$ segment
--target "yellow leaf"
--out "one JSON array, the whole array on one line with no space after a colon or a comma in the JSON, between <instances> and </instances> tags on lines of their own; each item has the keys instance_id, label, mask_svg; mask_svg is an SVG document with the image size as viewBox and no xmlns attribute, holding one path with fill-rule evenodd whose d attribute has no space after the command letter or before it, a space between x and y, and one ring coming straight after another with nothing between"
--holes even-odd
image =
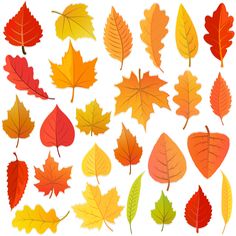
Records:
<instances>
[{"instance_id":1,"label":"yellow leaf","mask_svg":"<svg viewBox=\"0 0 236 236\"><path fill-rule=\"evenodd\" d=\"M109 158L105 152L96 144L95 144L86 155L83 160L82 164L82 168L83 172L86 176L96 176L98 184L99 184L98 176L103 175L101 176L105 176L109 174L111 170L111 163Z\"/></svg>"},{"instance_id":2,"label":"yellow leaf","mask_svg":"<svg viewBox=\"0 0 236 236\"><path fill-rule=\"evenodd\" d=\"M121 63L121 68L119 69L122 69L124 59L128 57L131 52L132 46L132 35L130 31L128 26L121 16L116 12L114 8L112 8L111 12L107 20L107 25L106 23L104 34L104 43L108 52L110 53L110 56L120 61Z\"/></svg>"},{"instance_id":3,"label":"yellow leaf","mask_svg":"<svg viewBox=\"0 0 236 236\"><path fill-rule=\"evenodd\" d=\"M54 209L52 209L48 212L44 212L46 211L39 205L36 205L35 209L32 209L28 206L24 206L23 210L21 211L16 211L15 217L12 222L13 227L17 227L20 231L25 228L26 233L30 233L34 228L39 234L42 234L48 229L55 233L57 230L57 226L59 222L66 218L69 213L69 212L63 217L60 220L57 216Z\"/></svg>"},{"instance_id":4,"label":"yellow leaf","mask_svg":"<svg viewBox=\"0 0 236 236\"><path fill-rule=\"evenodd\" d=\"M182 4L181 4L179 8L176 25L176 41L177 47L180 53L184 58L188 58L189 60L189 66L191 66L191 58L193 58L196 54L198 50L198 39L196 31L191 19L187 12Z\"/></svg>"},{"instance_id":5,"label":"yellow leaf","mask_svg":"<svg viewBox=\"0 0 236 236\"><path fill-rule=\"evenodd\" d=\"M222 185L222 214L225 224L223 231L223 234L226 226L226 225L229 221L231 216L232 210L232 192L230 184L227 178L222 171L223 180Z\"/></svg>"},{"instance_id":6,"label":"yellow leaf","mask_svg":"<svg viewBox=\"0 0 236 236\"><path fill-rule=\"evenodd\" d=\"M72 88L72 95L71 102L73 102L74 98L74 91L76 87L87 88L91 87L96 80L95 77L96 73L95 72L95 66L97 59L97 58L91 61L85 62L83 62L83 60L79 51L75 51L71 42L70 42L68 51L66 52L64 57L62 59L62 64L60 65L55 64L51 62L51 67L53 74L51 77L53 81L54 84L59 88L68 88L68 87Z\"/></svg>"},{"instance_id":7,"label":"yellow leaf","mask_svg":"<svg viewBox=\"0 0 236 236\"><path fill-rule=\"evenodd\" d=\"M10 138L16 138L17 142L16 147L18 147L20 137L21 138L25 138L29 137L29 136L32 131L34 127L34 122L32 122L30 117L29 114L29 110L28 112L21 101L20 103L18 96L16 96L16 99L14 104L12 108L8 112L8 118L2 122L4 131L7 133Z\"/></svg>"},{"instance_id":8,"label":"yellow leaf","mask_svg":"<svg viewBox=\"0 0 236 236\"><path fill-rule=\"evenodd\" d=\"M91 104L86 105L86 110L84 111L81 109L77 109L76 112L76 118L78 122L77 126L79 129L87 134L91 133L91 135L93 134L97 135L101 133L103 133L108 129L107 125L110 121L110 113L106 113L102 116L102 110L96 100L95 100L90 103Z\"/></svg>"},{"instance_id":9,"label":"yellow leaf","mask_svg":"<svg viewBox=\"0 0 236 236\"><path fill-rule=\"evenodd\" d=\"M80 227L92 228L96 228L100 229L102 227L103 223L111 230L112 230L108 224L107 223L107 222L112 223L114 223L115 218L116 218L121 215L120 214L123 209L123 206L118 206L119 197L115 187L114 188L110 190L104 195L102 195L100 190L98 186L93 186L89 184L88 183L86 189L83 193L83 195L87 202L83 204L76 205L72 207L77 217L83 219L83 223Z\"/></svg>"},{"instance_id":10,"label":"yellow leaf","mask_svg":"<svg viewBox=\"0 0 236 236\"><path fill-rule=\"evenodd\" d=\"M84 4L72 4L65 8L65 9L62 14L56 11L52 11L52 12L60 15L57 20L55 24L56 26L56 33L59 38L63 40L69 37L73 38L75 40L79 38L91 38L95 39L94 32L93 34L94 30L92 23L92 17L88 15L87 11L86 10L87 6Z\"/></svg>"}]
</instances>

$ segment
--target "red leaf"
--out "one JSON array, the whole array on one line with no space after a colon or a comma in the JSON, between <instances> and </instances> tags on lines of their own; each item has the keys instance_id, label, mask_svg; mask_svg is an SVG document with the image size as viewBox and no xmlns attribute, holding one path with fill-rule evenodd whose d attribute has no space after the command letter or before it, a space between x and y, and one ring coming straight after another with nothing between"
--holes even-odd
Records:
<instances>
[{"instance_id":1,"label":"red leaf","mask_svg":"<svg viewBox=\"0 0 236 236\"><path fill-rule=\"evenodd\" d=\"M8 189L9 203L12 210L17 204L18 204L22 197L24 193L28 179L28 169L26 163L23 161L19 161L17 158L16 154L14 152L14 154L16 157L16 161L9 163L7 171L8 183Z\"/></svg>"},{"instance_id":2,"label":"red leaf","mask_svg":"<svg viewBox=\"0 0 236 236\"><path fill-rule=\"evenodd\" d=\"M42 37L42 31L41 27L38 22L34 17L29 10L26 5L26 3L24 3L24 4L16 15L11 19L9 21L6 25L4 29L4 33L6 37L5 39L11 44L17 46L21 46L23 54L26 54L24 47L26 46L31 47L29 46L33 46L37 43L40 42L40 38Z\"/></svg>"},{"instance_id":3,"label":"red leaf","mask_svg":"<svg viewBox=\"0 0 236 236\"><path fill-rule=\"evenodd\" d=\"M195 193L189 201L186 206L185 211L185 217L187 221L188 224L196 228L196 232L198 233L199 232L199 228L202 228L206 226L209 222L211 218L212 212L212 208L207 198L202 191L201 187L199 186L198 192Z\"/></svg>"},{"instance_id":4,"label":"red leaf","mask_svg":"<svg viewBox=\"0 0 236 236\"><path fill-rule=\"evenodd\" d=\"M47 94L43 89L38 87L39 85L39 80L32 78L34 77L33 68L28 66L28 64L26 58L22 58L18 56L17 55L14 59L12 56L8 55L6 58L6 65L4 66L4 70L8 72L10 74L6 77L10 82L14 83L16 88L20 90L25 90L27 91L29 95L33 95L42 99L50 99Z\"/></svg>"},{"instance_id":5,"label":"red leaf","mask_svg":"<svg viewBox=\"0 0 236 236\"><path fill-rule=\"evenodd\" d=\"M208 16L206 16L205 21L205 27L208 32L209 33L204 36L204 39L207 43L211 45L211 51L214 56L221 61L221 67L223 67L223 59L227 52L227 48L232 45L232 39L234 36L234 32L229 30L233 24L234 18L227 13L225 5L222 2L218 7L216 11L214 12L212 17Z\"/></svg>"},{"instance_id":6,"label":"red leaf","mask_svg":"<svg viewBox=\"0 0 236 236\"><path fill-rule=\"evenodd\" d=\"M44 145L48 147L55 146L57 147L58 154L60 158L60 156L59 149L58 151L59 146L68 146L72 144L73 143L75 134L73 125L72 124L68 117L63 113L57 105L54 109L48 116L44 121L41 127L40 133L40 137L41 141Z\"/></svg>"}]
</instances>

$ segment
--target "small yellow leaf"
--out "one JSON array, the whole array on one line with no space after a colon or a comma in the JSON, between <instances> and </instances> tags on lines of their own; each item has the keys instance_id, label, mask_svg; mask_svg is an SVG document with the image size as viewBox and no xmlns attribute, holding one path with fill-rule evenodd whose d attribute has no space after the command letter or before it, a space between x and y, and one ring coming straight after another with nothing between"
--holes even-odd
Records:
<instances>
[{"instance_id":1,"label":"small yellow leaf","mask_svg":"<svg viewBox=\"0 0 236 236\"><path fill-rule=\"evenodd\" d=\"M21 138L25 138L29 137L29 136L32 131L34 127L34 122L32 122L29 113L24 106L24 105L19 99L17 95L16 98L14 105L8 112L8 118L2 122L4 131L7 133L10 138L14 138L17 139L17 143L16 147L18 147L20 137Z\"/></svg>"},{"instance_id":2,"label":"small yellow leaf","mask_svg":"<svg viewBox=\"0 0 236 236\"><path fill-rule=\"evenodd\" d=\"M98 184L99 184L98 176L103 175L101 176L105 176L109 174L111 170L111 163L109 158L105 152L96 144L95 144L86 155L83 160L82 164L82 168L83 172L86 176L96 176Z\"/></svg>"},{"instance_id":3,"label":"small yellow leaf","mask_svg":"<svg viewBox=\"0 0 236 236\"><path fill-rule=\"evenodd\" d=\"M96 100L95 100L90 103L91 104L86 105L86 110L84 111L81 109L77 109L76 112L76 118L78 122L77 126L79 129L87 134L91 133L91 135L93 134L97 135L101 133L103 133L108 129L107 125L110 121L110 113L106 113L102 116L102 110Z\"/></svg>"}]
</instances>

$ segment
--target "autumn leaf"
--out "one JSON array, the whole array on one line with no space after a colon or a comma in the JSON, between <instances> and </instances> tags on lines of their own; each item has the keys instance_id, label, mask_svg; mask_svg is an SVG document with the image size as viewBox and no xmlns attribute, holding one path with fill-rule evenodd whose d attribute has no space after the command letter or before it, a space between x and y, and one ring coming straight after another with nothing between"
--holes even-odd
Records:
<instances>
[{"instance_id":1,"label":"autumn leaf","mask_svg":"<svg viewBox=\"0 0 236 236\"><path fill-rule=\"evenodd\" d=\"M131 174L131 166L136 164L139 163L140 159L142 155L142 147L139 146L136 140L136 137L132 135L132 134L122 123L122 131L120 137L117 141L118 146L114 151L115 156L116 158L122 165L130 167L129 174Z\"/></svg>"},{"instance_id":2,"label":"autumn leaf","mask_svg":"<svg viewBox=\"0 0 236 236\"><path fill-rule=\"evenodd\" d=\"M215 81L211 91L210 100L211 106L213 110L214 113L221 119L222 125L224 125L223 121L223 117L228 114L231 106L231 96L230 91L225 81L219 72L218 78Z\"/></svg>"},{"instance_id":3,"label":"autumn leaf","mask_svg":"<svg viewBox=\"0 0 236 236\"><path fill-rule=\"evenodd\" d=\"M74 98L74 91L76 87L84 88L88 88L92 86L96 80L95 77L96 73L95 70L95 66L97 59L97 58L91 61L85 62L84 63L81 55L79 51L75 51L75 50L70 40L70 42L68 50L62 59L62 63L61 65L55 64L50 61L52 72L53 73L51 76L53 83L56 87L61 88L72 88L72 95L71 102L73 102Z\"/></svg>"},{"instance_id":4,"label":"autumn leaf","mask_svg":"<svg viewBox=\"0 0 236 236\"><path fill-rule=\"evenodd\" d=\"M155 207L152 211L151 209L151 215L153 219L157 224L161 224L162 226L161 232L162 231L163 231L165 224L171 224L174 219L176 215L176 213L173 209L172 204L162 191L162 193L160 199L155 203Z\"/></svg>"},{"instance_id":5,"label":"autumn leaf","mask_svg":"<svg viewBox=\"0 0 236 236\"><path fill-rule=\"evenodd\" d=\"M204 194L200 186L198 190L192 197L188 202L185 209L185 218L188 224L195 228L196 228L196 232L199 233L199 229L204 227L208 224L211 219L212 213L212 208L210 203L207 198Z\"/></svg>"},{"instance_id":6,"label":"autumn leaf","mask_svg":"<svg viewBox=\"0 0 236 236\"><path fill-rule=\"evenodd\" d=\"M76 205L72 207L77 217L83 220L81 227L85 227L90 229L95 228L101 229L103 223L112 231L108 223L114 223L114 221L120 214L124 207L118 205L119 197L115 187L110 190L104 195L102 195L100 190L98 186L95 187L89 184L87 184L86 190L82 193L87 203Z\"/></svg>"},{"instance_id":7,"label":"autumn leaf","mask_svg":"<svg viewBox=\"0 0 236 236\"><path fill-rule=\"evenodd\" d=\"M77 128L78 127L79 128L81 132L85 132L86 134L97 135L103 133L108 129L107 125L110 121L110 112L108 113L102 114L102 110L96 100L92 101L88 106L87 104L84 112L82 109L76 109L76 118L78 122Z\"/></svg>"},{"instance_id":8,"label":"autumn leaf","mask_svg":"<svg viewBox=\"0 0 236 236\"><path fill-rule=\"evenodd\" d=\"M199 132L191 134L188 138L188 148L193 161L196 166L201 173L205 178L210 178L217 170L220 166L224 159L228 151L230 142L228 137L226 135L219 133L212 133L210 132L208 127L206 125L206 128L207 132Z\"/></svg>"},{"instance_id":9,"label":"autumn leaf","mask_svg":"<svg viewBox=\"0 0 236 236\"><path fill-rule=\"evenodd\" d=\"M121 62L121 66L120 70L122 69L124 60L130 55L132 47L132 35L127 24L126 23L116 10L112 6L111 12L107 20L107 22L104 31L104 42L106 49L109 53L111 57Z\"/></svg>"},{"instance_id":10,"label":"autumn leaf","mask_svg":"<svg viewBox=\"0 0 236 236\"><path fill-rule=\"evenodd\" d=\"M179 148L174 142L167 134L163 133L158 140L153 149L149 159L148 166L150 176L156 181L157 181L161 183L168 183L167 187L167 191L169 190L170 184L171 182L175 182L179 180L185 175L186 169L186 161L183 154Z\"/></svg>"},{"instance_id":11,"label":"autumn leaf","mask_svg":"<svg viewBox=\"0 0 236 236\"><path fill-rule=\"evenodd\" d=\"M7 168L7 182L9 202L11 209L12 209L16 206L17 206L21 199L25 191L26 186L28 181L28 168L25 162L23 161L19 161L17 157L16 153L14 153L16 160L12 162L10 162Z\"/></svg>"},{"instance_id":12,"label":"autumn leaf","mask_svg":"<svg viewBox=\"0 0 236 236\"><path fill-rule=\"evenodd\" d=\"M91 38L95 39L94 32L93 34L94 30L92 23L92 17L88 15L87 10L86 12L87 6L88 5L82 4L72 4L68 6L67 6L63 12L64 13L62 13L56 11L52 11L52 12L60 15L57 20L55 24L56 26L56 33L59 38L63 40L67 38L68 37L70 37L75 40L79 38Z\"/></svg>"},{"instance_id":13,"label":"autumn leaf","mask_svg":"<svg viewBox=\"0 0 236 236\"><path fill-rule=\"evenodd\" d=\"M30 117L29 112L25 107L23 103L19 100L18 96L16 96L16 99L14 104L12 108L8 112L8 118L2 122L3 128L3 129L7 134L10 138L18 139L17 140L16 148L18 147L20 138L25 138L29 137L30 134L34 128L34 122L32 122Z\"/></svg>"},{"instance_id":14,"label":"autumn leaf","mask_svg":"<svg viewBox=\"0 0 236 236\"><path fill-rule=\"evenodd\" d=\"M221 3L213 14L213 16L206 16L205 21L205 27L208 32L209 33L204 36L204 39L207 43L211 45L211 49L210 47L212 53L217 59L221 61L221 67L225 66L224 65L223 60L227 52L227 48L231 46L232 42L232 38L234 37L234 32L230 30L233 25L234 18L227 13L225 5Z\"/></svg>"},{"instance_id":15,"label":"autumn leaf","mask_svg":"<svg viewBox=\"0 0 236 236\"><path fill-rule=\"evenodd\" d=\"M105 176L109 174L111 170L111 162L109 158L105 152L96 144L94 144L94 145L85 156L82 163L82 169L83 173L87 176L96 176L96 178L99 185L99 181L98 176Z\"/></svg>"},{"instance_id":16,"label":"autumn leaf","mask_svg":"<svg viewBox=\"0 0 236 236\"><path fill-rule=\"evenodd\" d=\"M18 56L17 55L14 59L12 56L8 55L7 57L6 55L6 65L4 66L4 70L9 73L7 77L8 80L13 83L18 90L22 90L27 91L28 95L33 95L42 99L52 99L54 98L49 98L47 93L41 88L39 88L39 80L35 79L34 78L34 72L32 67L29 67L26 58L22 58Z\"/></svg>"},{"instance_id":17,"label":"autumn leaf","mask_svg":"<svg viewBox=\"0 0 236 236\"><path fill-rule=\"evenodd\" d=\"M153 76L149 75L149 72L144 73L143 77L141 79L141 73L139 69L139 74L138 78L132 71L130 77L130 78L123 77L123 81L120 84L116 85L120 90L120 95L116 99L116 115L122 112L126 112L130 108L132 108L132 117L136 119L139 123L143 125L146 130L146 124L150 117L150 115L153 111L153 104L155 104L162 108L163 107L170 109L167 98L169 96L166 92L160 91L160 87L166 84L166 82L162 80L157 76Z\"/></svg>"},{"instance_id":18,"label":"autumn leaf","mask_svg":"<svg viewBox=\"0 0 236 236\"><path fill-rule=\"evenodd\" d=\"M41 27L38 22L31 13L28 8L25 2L17 14L11 19L9 21L6 25L4 29L4 34L6 37L5 39L11 44L15 46L21 46L23 54L26 54L25 49L25 47L29 47L33 46L39 42L42 36L42 31Z\"/></svg>"},{"instance_id":19,"label":"autumn leaf","mask_svg":"<svg viewBox=\"0 0 236 236\"><path fill-rule=\"evenodd\" d=\"M167 35L168 31L166 27L168 23L169 19L169 18L165 13L165 11L161 11L159 5L157 4L153 4L152 7L144 12L145 19L140 22L141 30L142 30L141 37L142 40L147 46L146 50L150 56L151 60L152 60L154 65L162 71L161 66L161 56L160 51L164 46L163 42L162 44L162 39Z\"/></svg>"},{"instance_id":20,"label":"autumn leaf","mask_svg":"<svg viewBox=\"0 0 236 236\"><path fill-rule=\"evenodd\" d=\"M44 121L41 127L40 132L40 137L42 144L43 144L48 147L55 146L56 146L59 157L60 157L59 148L59 146L69 146L73 143L75 135L75 133L73 125L67 116L62 112L58 106L57 104L54 109L47 117Z\"/></svg>"},{"instance_id":21,"label":"autumn leaf","mask_svg":"<svg viewBox=\"0 0 236 236\"><path fill-rule=\"evenodd\" d=\"M71 171L72 167L63 168L59 171L58 164L58 163L54 161L49 152L49 154L47 160L46 160L42 170L39 168L35 168L35 178L40 181L35 185L38 189L39 191L44 193L44 195L48 195L50 194L49 198L51 198L54 192L55 196L57 196L61 192L65 193L63 192L70 186L66 183L71 177Z\"/></svg>"},{"instance_id":22,"label":"autumn leaf","mask_svg":"<svg viewBox=\"0 0 236 236\"><path fill-rule=\"evenodd\" d=\"M58 218L54 209L52 209L48 212L47 212L43 209L41 205L37 205L36 204L35 209L32 209L28 206L24 206L23 210L19 211L21 210L16 211L15 217L12 222L13 227L15 227L19 229L20 232L23 229L25 229L26 233L30 233L34 228L37 232L37 233L42 234L49 229L54 233L56 233L57 229L57 225L68 216L69 212L63 217L62 218Z\"/></svg>"},{"instance_id":23,"label":"autumn leaf","mask_svg":"<svg viewBox=\"0 0 236 236\"><path fill-rule=\"evenodd\" d=\"M176 112L176 114L186 117L186 121L184 126L183 129L185 129L187 125L189 120L191 117L199 114L199 110L195 107L201 102L202 99L201 96L197 93L201 86L200 84L197 84L197 77L192 75L193 74L189 71L185 71L185 73L181 76L179 76L179 82L176 86L175 84L175 89L178 93L178 95L174 96L173 100L179 107Z\"/></svg>"},{"instance_id":24,"label":"autumn leaf","mask_svg":"<svg viewBox=\"0 0 236 236\"><path fill-rule=\"evenodd\" d=\"M180 54L185 58L189 59L189 68L191 65L191 59L197 54L198 48L198 39L196 31L193 23L188 13L182 4L180 4L176 24L176 30L175 34L176 40L176 44Z\"/></svg>"}]
</instances>

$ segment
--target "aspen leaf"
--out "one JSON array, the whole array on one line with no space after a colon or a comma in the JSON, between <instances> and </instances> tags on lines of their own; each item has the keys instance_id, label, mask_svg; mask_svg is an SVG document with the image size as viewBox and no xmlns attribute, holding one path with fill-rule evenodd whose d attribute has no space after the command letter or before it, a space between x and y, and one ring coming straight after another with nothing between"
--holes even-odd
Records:
<instances>
[{"instance_id":1,"label":"aspen leaf","mask_svg":"<svg viewBox=\"0 0 236 236\"><path fill-rule=\"evenodd\" d=\"M46 160L42 170L39 168L35 168L35 177L39 182L35 185L38 189L39 191L44 193L44 195L48 195L50 194L49 198L51 198L54 192L55 196L57 196L60 192L64 192L70 186L66 183L71 177L71 171L72 167L63 168L59 171L58 164L58 163L54 161L49 152L49 154L47 160Z\"/></svg>"},{"instance_id":2,"label":"aspen leaf","mask_svg":"<svg viewBox=\"0 0 236 236\"><path fill-rule=\"evenodd\" d=\"M176 114L183 116L187 119L186 120L184 127L182 128L185 129L187 125L189 120L192 116L197 115L199 114L199 110L195 107L201 102L202 99L201 96L197 93L201 86L200 84L197 84L197 77L192 75L191 71L186 71L183 75L179 76L179 82L176 86L175 84L175 89L178 93L178 95L174 96L173 100L179 107L176 112Z\"/></svg>"},{"instance_id":3,"label":"aspen leaf","mask_svg":"<svg viewBox=\"0 0 236 236\"><path fill-rule=\"evenodd\" d=\"M111 162L109 158L105 152L96 144L94 144L94 145L85 156L82 163L82 167L83 173L87 176L96 176L97 181L99 185L99 181L98 176L105 176L109 174L111 170Z\"/></svg>"},{"instance_id":4,"label":"aspen leaf","mask_svg":"<svg viewBox=\"0 0 236 236\"><path fill-rule=\"evenodd\" d=\"M214 113L220 118L223 125L224 125L223 121L223 117L228 114L231 106L231 96L230 91L224 79L219 72L218 78L215 81L211 91L210 100L211 106Z\"/></svg>"},{"instance_id":5,"label":"aspen leaf","mask_svg":"<svg viewBox=\"0 0 236 236\"><path fill-rule=\"evenodd\" d=\"M29 137L29 136L32 131L34 127L34 122L32 122L29 113L24 106L24 105L19 99L17 95L16 98L14 105L8 112L8 118L2 122L3 126L3 130L7 133L7 135L11 138L17 139L17 142L16 147L18 147L20 138L25 138Z\"/></svg>"},{"instance_id":6,"label":"aspen leaf","mask_svg":"<svg viewBox=\"0 0 236 236\"><path fill-rule=\"evenodd\" d=\"M123 165L125 166L129 166L130 168L129 174L131 174L131 166L135 164L139 163L140 159L142 155L142 147L139 146L136 140L136 137L132 135L132 134L122 123L122 131L120 137L117 141L118 146L114 151L115 156L118 161Z\"/></svg>"},{"instance_id":7,"label":"aspen leaf","mask_svg":"<svg viewBox=\"0 0 236 236\"><path fill-rule=\"evenodd\" d=\"M77 109L76 112L76 118L78 122L77 128L78 127L79 128L81 132L85 132L86 134L97 135L103 133L108 129L107 125L110 121L110 113L108 113L102 114L102 110L96 100L95 100L90 103L91 104L86 105L86 110L84 111L81 109Z\"/></svg>"},{"instance_id":8,"label":"aspen leaf","mask_svg":"<svg viewBox=\"0 0 236 236\"><path fill-rule=\"evenodd\" d=\"M149 159L148 166L150 176L156 181L160 182L161 183L168 183L167 187L167 191L169 190L170 184L171 182L175 182L182 178L185 174L186 170L186 161L183 154L179 148L174 142L167 134L163 133L158 140L153 149Z\"/></svg>"},{"instance_id":9,"label":"aspen leaf","mask_svg":"<svg viewBox=\"0 0 236 236\"><path fill-rule=\"evenodd\" d=\"M87 5L83 4L72 4L68 6L67 6L63 12L64 13L62 13L56 11L52 11L52 12L60 15L57 20L55 24L56 26L56 33L59 38L63 40L67 38L68 37L70 37L75 40L79 38L91 38L95 39L94 32L93 34L94 30L92 23L92 17L88 15L87 9Z\"/></svg>"},{"instance_id":10,"label":"aspen leaf","mask_svg":"<svg viewBox=\"0 0 236 236\"><path fill-rule=\"evenodd\" d=\"M168 23L170 17L166 16L165 11L161 11L159 5L157 4L153 4L152 7L144 12L145 19L140 22L141 30L142 30L141 37L142 40L147 46L146 50L150 56L151 60L152 60L154 65L162 71L161 66L161 56L160 51L164 46L163 42L162 44L162 39L167 35L168 31L166 27Z\"/></svg>"},{"instance_id":11,"label":"aspen leaf","mask_svg":"<svg viewBox=\"0 0 236 236\"><path fill-rule=\"evenodd\" d=\"M97 59L97 58L91 61L85 62L83 62L83 60L79 51L75 51L71 42L71 40L69 46L68 51L67 51L62 59L62 64L60 65L50 62L53 75L52 73L51 77L56 87L61 88L72 88L72 95L71 102L73 102L74 98L74 91L76 87L84 88L88 88L92 86L96 80L95 77L96 73L95 70L95 66Z\"/></svg>"},{"instance_id":12,"label":"aspen leaf","mask_svg":"<svg viewBox=\"0 0 236 236\"><path fill-rule=\"evenodd\" d=\"M175 32L177 48L178 48L180 54L185 58L189 59L189 68L191 65L191 59L197 54L198 48L198 39L196 31L193 23L191 19L186 10L182 4L180 4L180 5L177 18L176 27L176 32Z\"/></svg>"},{"instance_id":13,"label":"aspen leaf","mask_svg":"<svg viewBox=\"0 0 236 236\"><path fill-rule=\"evenodd\" d=\"M132 71L130 77L130 78L123 77L123 81L116 85L120 90L120 95L116 97L116 109L115 113L116 115L122 112L126 112L130 108L132 108L132 117L137 119L138 123L142 124L146 130L146 125L151 113L153 113L153 104L155 104L162 108L163 107L169 109L169 105L167 99L169 95L165 92L160 90L161 87L167 83L162 80L157 76L153 76L149 75L149 72L144 73L141 79L141 73L139 69L139 73L138 78Z\"/></svg>"},{"instance_id":14,"label":"aspen leaf","mask_svg":"<svg viewBox=\"0 0 236 236\"><path fill-rule=\"evenodd\" d=\"M130 55L132 47L132 35L127 24L126 23L116 10L112 6L111 12L107 20L107 22L104 31L104 42L106 49L109 53L111 57L121 62L121 68L119 69L122 69L124 60Z\"/></svg>"},{"instance_id":15,"label":"aspen leaf","mask_svg":"<svg viewBox=\"0 0 236 236\"><path fill-rule=\"evenodd\" d=\"M173 209L172 204L162 191L161 197L160 198L155 204L155 208L151 211L151 215L153 219L157 224L161 224L162 226L161 232L162 231L163 231L165 224L171 224L174 219L176 215L176 213Z\"/></svg>"},{"instance_id":16,"label":"aspen leaf","mask_svg":"<svg viewBox=\"0 0 236 236\"><path fill-rule=\"evenodd\" d=\"M230 183L228 179L222 171L223 182L222 180L222 205L221 203L222 209L222 215L225 223L224 228L222 233L224 233L226 226L230 219L232 211L232 192Z\"/></svg>"},{"instance_id":17,"label":"aspen leaf","mask_svg":"<svg viewBox=\"0 0 236 236\"><path fill-rule=\"evenodd\" d=\"M23 210L19 211L21 210L16 211L15 217L12 222L13 227L17 227L20 231L25 228L26 233L30 233L34 228L39 234L42 234L49 229L54 233L57 231L57 225L68 216L69 212L63 217L62 218L58 218L54 209L52 209L48 212L47 212L43 209L41 205L37 205L36 204L35 209L32 209L28 206L24 206Z\"/></svg>"},{"instance_id":18,"label":"aspen leaf","mask_svg":"<svg viewBox=\"0 0 236 236\"><path fill-rule=\"evenodd\" d=\"M114 223L114 221L120 214L124 207L118 205L119 197L116 188L109 190L106 194L102 195L100 190L98 186L94 186L87 184L86 190L82 193L87 203L75 205L72 207L77 217L83 220L81 227L90 228L88 229L96 228L101 229L103 223L112 231L108 223Z\"/></svg>"}]
</instances>

